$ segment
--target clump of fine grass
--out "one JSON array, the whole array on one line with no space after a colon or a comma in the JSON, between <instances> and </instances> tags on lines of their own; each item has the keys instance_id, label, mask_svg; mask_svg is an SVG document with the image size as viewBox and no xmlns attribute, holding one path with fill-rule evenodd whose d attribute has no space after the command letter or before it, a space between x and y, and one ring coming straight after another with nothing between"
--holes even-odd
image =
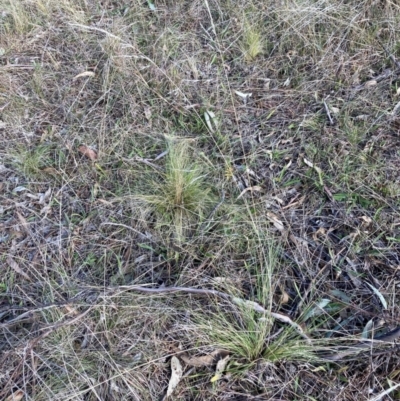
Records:
<instances>
[{"instance_id":1,"label":"clump of fine grass","mask_svg":"<svg viewBox=\"0 0 400 401\"><path fill-rule=\"evenodd\" d=\"M164 171L156 175L152 175L147 184L148 191L135 196L140 200L144 202L150 209L156 213L159 226L172 226L173 234L178 242L182 241L196 222L200 222L209 210L213 201L213 197L210 186L206 182L206 175L200 165L193 161L192 152L189 146L188 140L170 139L168 142L168 153Z\"/></svg>"},{"instance_id":2,"label":"clump of fine grass","mask_svg":"<svg viewBox=\"0 0 400 401\"><path fill-rule=\"evenodd\" d=\"M27 10L25 5L21 2L10 1L9 4L5 4L7 8L3 11L4 15L3 28L7 34L8 33L15 31L16 33L21 34L31 29L33 22Z\"/></svg>"},{"instance_id":3,"label":"clump of fine grass","mask_svg":"<svg viewBox=\"0 0 400 401\"><path fill-rule=\"evenodd\" d=\"M35 177L43 173L40 171L45 167L49 165L50 161L50 147L43 145L41 145L31 149L24 148L20 148L17 152L13 153L14 162L18 169L23 172L26 177L30 178Z\"/></svg>"},{"instance_id":4,"label":"clump of fine grass","mask_svg":"<svg viewBox=\"0 0 400 401\"><path fill-rule=\"evenodd\" d=\"M353 89L393 67L376 38L398 59L399 51L395 33L399 20L395 2L286 1L214 2L159 2L153 11L146 2L96 2L92 0L6 0L0 15L0 138L0 189L0 255L8 268L0 286L2 303L19 306L1 317L4 338L0 360L0 399L9 399L15 388L24 388L26 399L45 400L55 399L158 400L169 383L171 343L178 343L182 351L222 348L231 354L226 377L210 386L209 374L185 366L185 377L172 397L197 400L239 398L319 399L321 382L329 382L332 399L354 399L354 382L360 382L366 368L353 360L348 370L306 366L319 358L317 351L332 352L370 317L359 314L347 318L352 306L333 295L332 290L352 291L363 309L378 311L376 296L355 283L368 277L387 294L397 294L393 277L398 262L398 170L397 133L390 126L398 116L387 116L397 102L395 72L371 88ZM131 293L124 285L131 281L137 285L164 282L172 267L180 274L167 281L176 286L217 289L237 298L238 302L170 293L155 296ZM144 157L159 147L158 133L175 130L192 133L205 155L197 161L194 142L177 138L167 141L168 153L151 167L141 161L132 169L114 158L130 161L133 153ZM394 352L368 380L364 378L356 393L371 397L371 388L382 388L399 363ZM291 326L251 309L251 300L269 311L291 316L313 340L310 346ZM72 143L95 143L102 155L101 165L91 165L72 151ZM14 190L20 181L42 192L51 188L45 206L25 191ZM238 106L230 101L234 89L253 93L247 104ZM128 185L135 185L134 213L120 199ZM220 121L213 134L201 112L213 109ZM22 320L16 327L12 319L30 311L34 317L33 326ZM323 100L339 108L329 125ZM149 246L143 239L149 225L156 232ZM272 211L285 227L278 230L268 218ZM83 71L95 72L95 79L73 79ZM223 202L213 196L214 186L225 190ZM303 156L321 169L321 174L303 162ZM281 249L277 258L271 243L272 236ZM237 198L240 181L248 191ZM250 180L246 171L251 168L259 179ZM396 314L396 298L391 296L392 314ZM22 349L32 349L33 358L27 358ZM178 256L172 264L167 256L172 251ZM321 300L332 299L328 307L321 307ZM316 307L322 314L306 317ZM54 328L38 341L33 337ZM36 283L26 282L25 271ZM176 115L178 127L171 128Z\"/></svg>"},{"instance_id":5,"label":"clump of fine grass","mask_svg":"<svg viewBox=\"0 0 400 401\"><path fill-rule=\"evenodd\" d=\"M244 28L243 38L241 45L241 49L244 55L245 61L250 62L257 58L263 52L263 48L262 35L257 25L246 22Z\"/></svg>"}]
</instances>

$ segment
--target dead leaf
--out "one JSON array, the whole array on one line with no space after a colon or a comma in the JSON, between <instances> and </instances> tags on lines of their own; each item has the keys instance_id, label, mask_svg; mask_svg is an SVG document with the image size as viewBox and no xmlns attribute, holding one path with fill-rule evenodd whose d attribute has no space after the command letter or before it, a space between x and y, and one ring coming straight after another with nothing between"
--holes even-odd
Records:
<instances>
[{"instance_id":1,"label":"dead leaf","mask_svg":"<svg viewBox=\"0 0 400 401\"><path fill-rule=\"evenodd\" d=\"M307 196L303 196L297 201L294 200L298 197L296 197L287 205L283 207L282 206L282 210L285 210L290 208L294 208L296 205L297 207L303 203L306 197Z\"/></svg>"},{"instance_id":2,"label":"dead leaf","mask_svg":"<svg viewBox=\"0 0 400 401\"><path fill-rule=\"evenodd\" d=\"M182 355L182 358L187 365L198 367L205 366L209 366L213 364L215 360L216 355L218 355L220 351L215 351L212 353L207 355L195 357L189 357L185 355Z\"/></svg>"},{"instance_id":3,"label":"dead leaf","mask_svg":"<svg viewBox=\"0 0 400 401\"><path fill-rule=\"evenodd\" d=\"M287 304L290 300L290 297L288 293L282 288L281 287L281 291L282 293L280 297L280 304L283 305Z\"/></svg>"},{"instance_id":4,"label":"dead leaf","mask_svg":"<svg viewBox=\"0 0 400 401\"><path fill-rule=\"evenodd\" d=\"M113 203L105 200L103 199L97 199L97 201L105 205L109 206L113 206Z\"/></svg>"},{"instance_id":5,"label":"dead leaf","mask_svg":"<svg viewBox=\"0 0 400 401\"><path fill-rule=\"evenodd\" d=\"M369 283L367 281L366 283L378 297L380 300L383 306L383 310L384 308L386 310L388 307L388 305L384 297L380 291L375 287Z\"/></svg>"},{"instance_id":6,"label":"dead leaf","mask_svg":"<svg viewBox=\"0 0 400 401\"><path fill-rule=\"evenodd\" d=\"M31 281L30 277L26 274L12 258L13 257L9 256L7 258L7 262L12 269L16 272L24 277L30 281Z\"/></svg>"},{"instance_id":7,"label":"dead leaf","mask_svg":"<svg viewBox=\"0 0 400 401\"><path fill-rule=\"evenodd\" d=\"M213 277L212 280L213 283L218 284L226 283L229 280L225 277Z\"/></svg>"},{"instance_id":8,"label":"dead leaf","mask_svg":"<svg viewBox=\"0 0 400 401\"><path fill-rule=\"evenodd\" d=\"M73 78L73 81L75 81L79 78L84 77L94 77L95 75L95 73L91 71L87 71L83 72L77 75Z\"/></svg>"},{"instance_id":9,"label":"dead leaf","mask_svg":"<svg viewBox=\"0 0 400 401\"><path fill-rule=\"evenodd\" d=\"M149 122L151 119L152 115L151 108L149 107L145 107L144 110L145 117Z\"/></svg>"},{"instance_id":10,"label":"dead leaf","mask_svg":"<svg viewBox=\"0 0 400 401\"><path fill-rule=\"evenodd\" d=\"M5 172L9 170L10 169L6 168L4 164L0 164L0 172Z\"/></svg>"},{"instance_id":11,"label":"dead leaf","mask_svg":"<svg viewBox=\"0 0 400 401\"><path fill-rule=\"evenodd\" d=\"M221 379L222 377L222 375L226 368L226 366L230 358L230 356L228 355L224 358L219 360L216 367L216 371L215 374L211 380L211 383L215 382Z\"/></svg>"},{"instance_id":12,"label":"dead leaf","mask_svg":"<svg viewBox=\"0 0 400 401\"><path fill-rule=\"evenodd\" d=\"M179 359L177 357L173 356L171 359L171 375L169 383L166 397L167 397L171 396L174 390L179 383L183 375L183 371L182 366Z\"/></svg>"},{"instance_id":13,"label":"dead leaf","mask_svg":"<svg viewBox=\"0 0 400 401\"><path fill-rule=\"evenodd\" d=\"M322 174L322 170L318 167L316 166L311 162L305 158L303 159L305 164L314 169L318 174Z\"/></svg>"},{"instance_id":14,"label":"dead leaf","mask_svg":"<svg viewBox=\"0 0 400 401\"><path fill-rule=\"evenodd\" d=\"M174 350L179 356L187 365L197 367L210 366L214 364L217 359L226 356L226 351L218 349L210 353L211 354L195 357L191 357L185 352L180 350L176 347L174 347Z\"/></svg>"},{"instance_id":15,"label":"dead leaf","mask_svg":"<svg viewBox=\"0 0 400 401\"><path fill-rule=\"evenodd\" d=\"M5 401L21 401L24 396L24 392L22 390L18 390L16 391L5 399Z\"/></svg>"},{"instance_id":16,"label":"dead leaf","mask_svg":"<svg viewBox=\"0 0 400 401\"><path fill-rule=\"evenodd\" d=\"M371 87L377 85L377 81L375 80L370 80L366 82L365 83L364 85L367 89L367 87Z\"/></svg>"},{"instance_id":17,"label":"dead leaf","mask_svg":"<svg viewBox=\"0 0 400 401\"><path fill-rule=\"evenodd\" d=\"M313 239L314 241L318 241L320 237L323 238L325 238L327 234L326 229L324 227L320 227L317 231L312 234Z\"/></svg>"},{"instance_id":18,"label":"dead leaf","mask_svg":"<svg viewBox=\"0 0 400 401\"><path fill-rule=\"evenodd\" d=\"M252 95L252 93L245 93L238 91L235 90L235 93L242 99L245 104L246 104L248 100Z\"/></svg>"},{"instance_id":19,"label":"dead leaf","mask_svg":"<svg viewBox=\"0 0 400 401\"><path fill-rule=\"evenodd\" d=\"M52 207L51 209L51 204L49 204L45 206L40 210L40 214L42 215L43 214L47 214L51 211Z\"/></svg>"},{"instance_id":20,"label":"dead leaf","mask_svg":"<svg viewBox=\"0 0 400 401\"><path fill-rule=\"evenodd\" d=\"M272 196L272 199L276 200L280 205L283 205L285 203L284 200L283 200L280 198L276 196Z\"/></svg>"},{"instance_id":21,"label":"dead leaf","mask_svg":"<svg viewBox=\"0 0 400 401\"><path fill-rule=\"evenodd\" d=\"M398 102L393 109L391 113L393 115L399 114L398 113L398 112L400 108L400 102Z\"/></svg>"},{"instance_id":22,"label":"dead leaf","mask_svg":"<svg viewBox=\"0 0 400 401\"><path fill-rule=\"evenodd\" d=\"M365 339L368 339L371 335L373 332L374 324L374 320L372 319L370 319L366 324L364 327L361 337Z\"/></svg>"},{"instance_id":23,"label":"dead leaf","mask_svg":"<svg viewBox=\"0 0 400 401\"><path fill-rule=\"evenodd\" d=\"M28 190L26 187L22 186L18 186L14 188L12 192L17 193L22 192Z\"/></svg>"},{"instance_id":24,"label":"dead leaf","mask_svg":"<svg viewBox=\"0 0 400 401\"><path fill-rule=\"evenodd\" d=\"M204 112L204 117L207 125L211 133L215 133L218 128L218 124L215 113L214 113L211 111L208 110Z\"/></svg>"},{"instance_id":25,"label":"dead leaf","mask_svg":"<svg viewBox=\"0 0 400 401\"><path fill-rule=\"evenodd\" d=\"M29 223L28 222L22 214L21 214L17 211L16 213L19 221L21 224L21 225L27 233L30 233L29 227Z\"/></svg>"},{"instance_id":26,"label":"dead leaf","mask_svg":"<svg viewBox=\"0 0 400 401\"><path fill-rule=\"evenodd\" d=\"M246 98L252 96L252 93L245 93L238 91L235 90L235 92L238 96L242 98Z\"/></svg>"},{"instance_id":27,"label":"dead leaf","mask_svg":"<svg viewBox=\"0 0 400 401\"><path fill-rule=\"evenodd\" d=\"M77 310L73 307L70 305L65 305L64 307L69 315L73 316L77 316L79 314Z\"/></svg>"},{"instance_id":28,"label":"dead leaf","mask_svg":"<svg viewBox=\"0 0 400 401\"><path fill-rule=\"evenodd\" d=\"M284 226L282 221L278 219L278 217L271 212L267 212L267 214L266 214L268 218L274 225L278 230L282 231L284 230Z\"/></svg>"},{"instance_id":29,"label":"dead leaf","mask_svg":"<svg viewBox=\"0 0 400 401\"><path fill-rule=\"evenodd\" d=\"M39 194L39 204L44 204L46 200L50 197L52 190L52 189L50 186L47 191L44 194L42 193Z\"/></svg>"},{"instance_id":30,"label":"dead leaf","mask_svg":"<svg viewBox=\"0 0 400 401\"><path fill-rule=\"evenodd\" d=\"M361 216L361 218L366 226L368 226L372 223L372 219L368 216Z\"/></svg>"},{"instance_id":31,"label":"dead leaf","mask_svg":"<svg viewBox=\"0 0 400 401\"><path fill-rule=\"evenodd\" d=\"M368 120L369 116L370 115L365 114L363 115L359 115L354 118L357 120L365 121Z\"/></svg>"},{"instance_id":32,"label":"dead leaf","mask_svg":"<svg viewBox=\"0 0 400 401\"><path fill-rule=\"evenodd\" d=\"M41 171L47 174L56 176L61 174L58 170L53 167L45 167L47 168L43 168Z\"/></svg>"},{"instance_id":33,"label":"dead leaf","mask_svg":"<svg viewBox=\"0 0 400 401\"><path fill-rule=\"evenodd\" d=\"M244 189L237 198L237 200L241 198L243 195L249 191L262 191L262 187L257 185L258 186L254 186L250 187Z\"/></svg>"},{"instance_id":34,"label":"dead leaf","mask_svg":"<svg viewBox=\"0 0 400 401\"><path fill-rule=\"evenodd\" d=\"M85 145L82 145L78 147L78 151L88 158L93 161L97 160L97 152L94 150L90 148Z\"/></svg>"}]
</instances>

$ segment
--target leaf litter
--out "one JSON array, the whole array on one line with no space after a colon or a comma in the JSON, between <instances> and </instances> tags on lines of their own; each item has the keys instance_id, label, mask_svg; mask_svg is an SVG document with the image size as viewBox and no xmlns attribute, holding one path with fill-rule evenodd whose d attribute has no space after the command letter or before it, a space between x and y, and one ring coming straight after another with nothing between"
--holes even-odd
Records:
<instances>
[{"instance_id":1,"label":"leaf litter","mask_svg":"<svg viewBox=\"0 0 400 401\"><path fill-rule=\"evenodd\" d=\"M171 359L171 376L170 378L167 392L166 397L170 397L175 389L179 383L183 375L183 369L179 359L175 356L174 355Z\"/></svg>"},{"instance_id":2,"label":"leaf litter","mask_svg":"<svg viewBox=\"0 0 400 401\"><path fill-rule=\"evenodd\" d=\"M96 161L98 157L97 152L93 149L85 145L81 145L78 147L78 151L82 154L90 159L90 160L95 161Z\"/></svg>"}]
</instances>

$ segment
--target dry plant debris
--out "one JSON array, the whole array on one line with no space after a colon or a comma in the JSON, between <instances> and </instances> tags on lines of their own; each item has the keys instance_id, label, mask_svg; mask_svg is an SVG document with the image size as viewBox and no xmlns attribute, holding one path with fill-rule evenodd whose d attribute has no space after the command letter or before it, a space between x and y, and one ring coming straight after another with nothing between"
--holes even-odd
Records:
<instances>
[{"instance_id":1,"label":"dry plant debris","mask_svg":"<svg viewBox=\"0 0 400 401\"><path fill-rule=\"evenodd\" d=\"M399 8L397 2L368 0L270 1L195 0L187 1L4 0L0 8L0 400L158 400L167 395L173 361L183 364L169 399L206 400L362 400L399 398L400 256L400 146L399 89L400 85Z\"/></svg>"},{"instance_id":2,"label":"dry plant debris","mask_svg":"<svg viewBox=\"0 0 400 401\"><path fill-rule=\"evenodd\" d=\"M183 369L181 364L178 358L174 356L171 359L171 375L170 379L166 396L170 397L182 378L183 373Z\"/></svg>"}]
</instances>

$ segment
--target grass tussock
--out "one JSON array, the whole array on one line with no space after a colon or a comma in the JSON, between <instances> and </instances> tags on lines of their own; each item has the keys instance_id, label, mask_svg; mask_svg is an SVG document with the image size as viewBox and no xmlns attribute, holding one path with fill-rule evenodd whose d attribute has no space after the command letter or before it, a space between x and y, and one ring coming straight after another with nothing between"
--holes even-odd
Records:
<instances>
[{"instance_id":1,"label":"grass tussock","mask_svg":"<svg viewBox=\"0 0 400 401\"><path fill-rule=\"evenodd\" d=\"M242 43L242 49L245 59L249 62L253 61L254 59L262 53L263 49L262 37L260 32L256 26L252 26L248 23L245 25Z\"/></svg>"},{"instance_id":2,"label":"grass tussock","mask_svg":"<svg viewBox=\"0 0 400 401\"><path fill-rule=\"evenodd\" d=\"M167 226L173 229L173 235L179 243L195 228L193 224L202 222L211 209L216 200L212 193L212 187L207 180L206 172L201 170L201 167L194 162L193 150L190 149L188 140L170 138L168 141L165 167L158 175L150 174L150 181L144 184L148 193L138 194L135 197L149 207L151 211L156 213L159 226Z\"/></svg>"},{"instance_id":3,"label":"grass tussock","mask_svg":"<svg viewBox=\"0 0 400 401\"><path fill-rule=\"evenodd\" d=\"M0 400L166 400L173 355L180 360L184 374L170 398L193 400L308 399L357 400L397 396L399 357L395 341L374 343L367 349L359 346L362 339L383 335L399 326L397 274L400 264L399 117L399 6L394 1L230 1L173 1L124 2L81 0L24 0L3 2L0 18ZM226 365L216 372L227 355Z\"/></svg>"}]
</instances>

